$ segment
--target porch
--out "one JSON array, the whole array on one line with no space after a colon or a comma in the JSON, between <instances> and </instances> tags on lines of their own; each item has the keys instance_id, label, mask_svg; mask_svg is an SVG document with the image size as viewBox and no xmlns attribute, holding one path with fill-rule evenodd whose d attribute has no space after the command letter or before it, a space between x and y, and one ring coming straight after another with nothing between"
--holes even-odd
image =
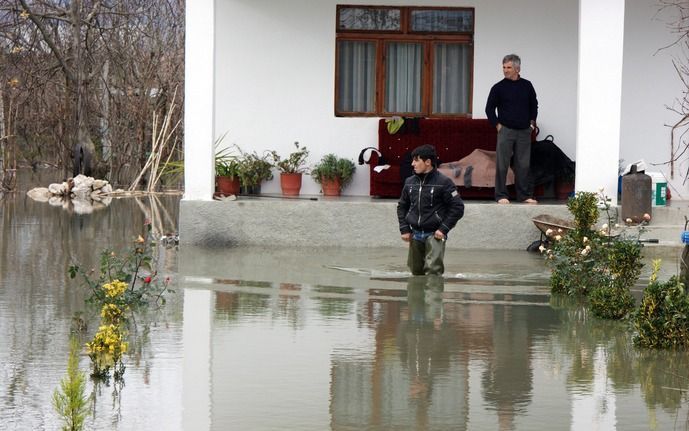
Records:
<instances>
[{"instance_id":1,"label":"porch","mask_svg":"<svg viewBox=\"0 0 689 431\"><path fill-rule=\"evenodd\" d=\"M315 195L303 195L296 198L289 198L278 195L267 194L256 197L240 196L237 200L215 201L182 200L180 206L180 240L183 244L213 246L228 246L257 245L283 247L303 247L332 246L362 248L406 247L400 238L396 216L396 200L348 196L331 198ZM531 220L536 216L544 214L567 219L571 218L564 201L545 200L536 205L521 204L499 205L491 201L465 200L465 215L450 233L447 244L448 249L502 249L523 250L530 244L540 238L540 232ZM689 213L688 201L671 200L666 207L653 207L653 219L641 239L658 239L658 246L681 247L680 236Z\"/></svg>"}]
</instances>

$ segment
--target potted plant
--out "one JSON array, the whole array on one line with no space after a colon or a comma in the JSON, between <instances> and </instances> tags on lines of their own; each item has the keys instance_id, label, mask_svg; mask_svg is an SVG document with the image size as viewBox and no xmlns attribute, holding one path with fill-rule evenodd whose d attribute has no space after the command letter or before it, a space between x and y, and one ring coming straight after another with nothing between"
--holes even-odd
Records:
<instances>
[{"instance_id":1,"label":"potted plant","mask_svg":"<svg viewBox=\"0 0 689 431\"><path fill-rule=\"evenodd\" d=\"M292 196L299 195L302 183L302 176L306 169L306 161L310 151L305 147L300 147L299 142L294 142L296 150L289 154L287 158L281 158L277 152L273 150L269 153L273 161L273 166L277 168L280 173L280 182L283 195Z\"/></svg>"},{"instance_id":2,"label":"potted plant","mask_svg":"<svg viewBox=\"0 0 689 431\"><path fill-rule=\"evenodd\" d=\"M324 156L311 170L311 175L315 182L321 185L324 196L339 196L344 188L347 187L352 180L356 167L354 163L350 160L345 158L341 158L331 153Z\"/></svg>"},{"instance_id":3,"label":"potted plant","mask_svg":"<svg viewBox=\"0 0 689 431\"><path fill-rule=\"evenodd\" d=\"M272 170L272 165L269 160L269 154L260 155L254 151L250 153L243 153L239 161L239 174L242 193L247 194L260 194L260 187L262 182L273 178Z\"/></svg>"},{"instance_id":4,"label":"potted plant","mask_svg":"<svg viewBox=\"0 0 689 431\"><path fill-rule=\"evenodd\" d=\"M216 149L215 158L215 171L216 191L220 196L238 195L240 191L240 174L241 164L239 158L231 153L231 148L226 148L221 150Z\"/></svg>"}]
</instances>

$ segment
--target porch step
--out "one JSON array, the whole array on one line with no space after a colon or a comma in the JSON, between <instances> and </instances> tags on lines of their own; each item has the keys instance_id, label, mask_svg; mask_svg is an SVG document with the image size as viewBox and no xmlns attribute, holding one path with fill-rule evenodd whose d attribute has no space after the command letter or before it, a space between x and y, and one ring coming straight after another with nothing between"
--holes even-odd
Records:
<instances>
[{"instance_id":1,"label":"porch step","mask_svg":"<svg viewBox=\"0 0 689 431\"><path fill-rule=\"evenodd\" d=\"M253 198L241 197L234 201L180 201L180 243L213 246L269 245L275 247L306 247L329 246L364 248L379 247L406 248L407 244L401 240L397 222L396 201L358 197L324 198L320 196L301 196L297 199L274 197ZM540 238L541 232L532 221L536 216L544 214L566 219L573 218L562 202L542 202L537 205L519 204L499 205L494 202L466 200L465 213L456 228L451 231L447 243L447 249L498 249L525 250L530 244ZM681 247L680 234L684 227L684 216L689 217L689 202L673 200L670 206L653 208L653 218L643 238L659 240L659 246Z\"/></svg>"}]
</instances>

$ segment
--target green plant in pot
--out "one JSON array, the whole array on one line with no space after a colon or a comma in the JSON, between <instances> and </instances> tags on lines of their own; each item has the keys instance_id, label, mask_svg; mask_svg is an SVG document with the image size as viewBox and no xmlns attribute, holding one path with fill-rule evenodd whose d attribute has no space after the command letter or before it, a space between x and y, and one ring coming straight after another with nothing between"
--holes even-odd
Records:
<instances>
[{"instance_id":1,"label":"green plant in pot","mask_svg":"<svg viewBox=\"0 0 689 431\"><path fill-rule=\"evenodd\" d=\"M215 158L216 190L217 193L224 196L240 194L240 179L241 163L239 157L233 153L233 147L225 148L221 150L217 150L217 143L216 146Z\"/></svg>"},{"instance_id":2,"label":"green plant in pot","mask_svg":"<svg viewBox=\"0 0 689 431\"><path fill-rule=\"evenodd\" d=\"M298 142L294 142L295 150L287 158L283 158L274 150L269 153L272 159L273 165L280 173L280 177L281 187L283 195L292 196L299 195L302 183L302 176L307 170L306 161L309 154L308 148L300 146Z\"/></svg>"},{"instance_id":3,"label":"green plant in pot","mask_svg":"<svg viewBox=\"0 0 689 431\"><path fill-rule=\"evenodd\" d=\"M324 196L339 196L342 190L350 184L353 178L356 167L354 163L348 159L339 157L331 153L324 156L311 170L311 175L315 182L321 185Z\"/></svg>"},{"instance_id":4,"label":"green plant in pot","mask_svg":"<svg viewBox=\"0 0 689 431\"><path fill-rule=\"evenodd\" d=\"M260 194L260 187L262 182L273 178L272 169L272 165L269 160L270 154L259 155L256 151L249 153L243 153L239 161L239 174L241 187L244 194Z\"/></svg>"}]
</instances>

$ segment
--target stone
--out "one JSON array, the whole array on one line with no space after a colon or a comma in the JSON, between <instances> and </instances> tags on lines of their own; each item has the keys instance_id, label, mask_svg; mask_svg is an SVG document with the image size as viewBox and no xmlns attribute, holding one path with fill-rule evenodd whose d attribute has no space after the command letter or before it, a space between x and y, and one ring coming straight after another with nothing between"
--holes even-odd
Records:
<instances>
[{"instance_id":1,"label":"stone","mask_svg":"<svg viewBox=\"0 0 689 431\"><path fill-rule=\"evenodd\" d=\"M30 198L36 201L43 202L48 202L52 195L49 189L44 187L38 187L28 191L27 194Z\"/></svg>"},{"instance_id":2,"label":"stone","mask_svg":"<svg viewBox=\"0 0 689 431\"><path fill-rule=\"evenodd\" d=\"M54 195L66 195L68 191L68 186L66 182L62 182L64 183L54 183L49 185L48 188L49 192Z\"/></svg>"}]
</instances>

